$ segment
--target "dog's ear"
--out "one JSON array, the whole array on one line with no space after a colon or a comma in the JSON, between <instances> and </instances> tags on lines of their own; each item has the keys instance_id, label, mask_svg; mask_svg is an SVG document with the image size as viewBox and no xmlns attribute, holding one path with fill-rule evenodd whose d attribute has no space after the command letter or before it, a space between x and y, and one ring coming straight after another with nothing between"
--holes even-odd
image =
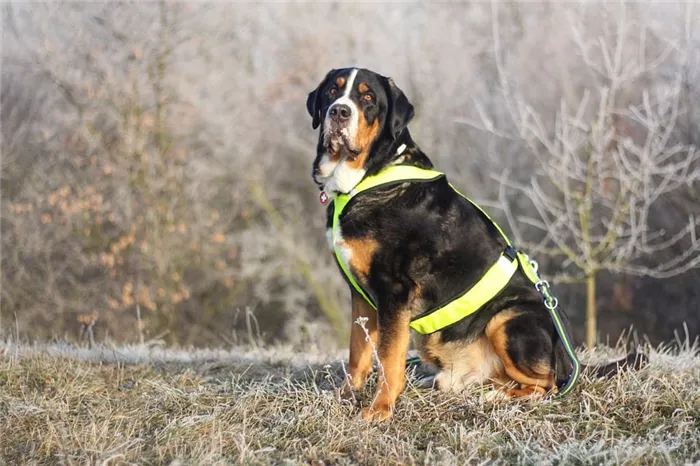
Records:
<instances>
[{"instance_id":1,"label":"dog's ear","mask_svg":"<svg viewBox=\"0 0 700 466\"><path fill-rule=\"evenodd\" d=\"M395 140L407 126L414 116L414 107L400 88L399 89L391 78L386 78L390 97L390 108L388 118L392 135Z\"/></svg>"},{"instance_id":2,"label":"dog's ear","mask_svg":"<svg viewBox=\"0 0 700 466\"><path fill-rule=\"evenodd\" d=\"M320 124L321 120L321 115L320 98L319 94L321 90L326 84L331 76L336 71L337 70L333 69L327 73L327 74L315 90L311 91L308 96L306 105L308 113L312 116L312 128L317 129Z\"/></svg>"}]
</instances>

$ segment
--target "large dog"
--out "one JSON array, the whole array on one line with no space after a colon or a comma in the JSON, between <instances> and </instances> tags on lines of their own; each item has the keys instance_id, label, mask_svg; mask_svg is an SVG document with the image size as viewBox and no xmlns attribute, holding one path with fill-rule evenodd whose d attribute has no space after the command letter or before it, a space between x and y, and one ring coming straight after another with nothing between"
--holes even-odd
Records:
<instances>
[{"instance_id":1,"label":"large dog","mask_svg":"<svg viewBox=\"0 0 700 466\"><path fill-rule=\"evenodd\" d=\"M474 205L455 191L443 176L430 181L414 182L404 180L377 187L354 196L346 205L333 231L334 202L328 205L328 237L342 268L349 271L363 290L374 299L372 304L352 285L352 319L366 318L365 329L353 324L351 331L348 390L360 390L372 368L373 344L378 350L381 380L371 406L363 410L364 418L380 420L390 417L397 398L404 388L406 355L409 346L411 321L463 294L481 278L500 256L507 244L495 225ZM522 270L518 270L500 292L476 312L436 332L418 336L416 343L422 358L439 368L434 384L441 390L459 390L470 384L494 383L509 397L540 395L557 389L558 383L567 378L572 368L541 296ZM307 106L314 130L320 127L317 155L313 165L313 178L322 191L321 198L324 203L338 195L351 194L361 181L395 165L406 165L429 169L433 164L412 139L407 126L414 115L413 105L391 79L365 69L345 68L330 71L316 89L308 95ZM612 365L599 369L601 373L615 372Z\"/></svg>"}]
</instances>

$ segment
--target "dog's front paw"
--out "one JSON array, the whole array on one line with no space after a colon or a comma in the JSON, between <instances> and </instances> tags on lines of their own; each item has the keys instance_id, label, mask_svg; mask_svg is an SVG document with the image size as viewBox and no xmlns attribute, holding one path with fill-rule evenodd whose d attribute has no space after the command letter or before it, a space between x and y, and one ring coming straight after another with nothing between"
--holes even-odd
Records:
<instances>
[{"instance_id":1,"label":"dog's front paw","mask_svg":"<svg viewBox=\"0 0 700 466\"><path fill-rule=\"evenodd\" d=\"M379 422L387 420L392 416L393 412L393 407L383 404L376 404L370 407L362 409L362 416L364 420L369 421L379 421Z\"/></svg>"}]
</instances>

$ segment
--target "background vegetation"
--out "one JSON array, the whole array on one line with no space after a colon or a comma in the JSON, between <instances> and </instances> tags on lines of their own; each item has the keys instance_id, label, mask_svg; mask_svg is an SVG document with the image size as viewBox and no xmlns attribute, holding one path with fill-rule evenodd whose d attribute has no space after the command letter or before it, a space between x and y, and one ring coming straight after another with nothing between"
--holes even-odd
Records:
<instances>
[{"instance_id":1,"label":"background vegetation","mask_svg":"<svg viewBox=\"0 0 700 466\"><path fill-rule=\"evenodd\" d=\"M137 3L20 3L2 4L1 164L1 279L0 332L41 339L81 336L121 342L153 341L210 346L253 341L331 344L349 330L348 291L325 248L323 228L325 217L309 174L316 140L303 102L329 68L358 65L392 76L418 108L411 129L416 140L458 187L485 205L538 258L583 342L586 298L598 316L598 338L614 338L631 326L654 341L669 340L685 321L691 338L700 331L695 215L699 213L696 148L700 142L700 8L692 3L587 3L353 4L344 2L263 4ZM551 180L573 179L563 189Z\"/></svg>"}]
</instances>

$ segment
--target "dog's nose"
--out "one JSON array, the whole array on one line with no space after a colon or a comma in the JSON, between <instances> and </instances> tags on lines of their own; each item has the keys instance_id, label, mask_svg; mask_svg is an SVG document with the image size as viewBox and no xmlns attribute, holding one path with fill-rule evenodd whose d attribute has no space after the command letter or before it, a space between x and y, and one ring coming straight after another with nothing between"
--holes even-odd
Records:
<instances>
[{"instance_id":1,"label":"dog's nose","mask_svg":"<svg viewBox=\"0 0 700 466\"><path fill-rule=\"evenodd\" d=\"M351 110L349 106L344 104L338 104L333 106L330 110L330 117L340 122L346 121L350 118L351 114Z\"/></svg>"}]
</instances>

